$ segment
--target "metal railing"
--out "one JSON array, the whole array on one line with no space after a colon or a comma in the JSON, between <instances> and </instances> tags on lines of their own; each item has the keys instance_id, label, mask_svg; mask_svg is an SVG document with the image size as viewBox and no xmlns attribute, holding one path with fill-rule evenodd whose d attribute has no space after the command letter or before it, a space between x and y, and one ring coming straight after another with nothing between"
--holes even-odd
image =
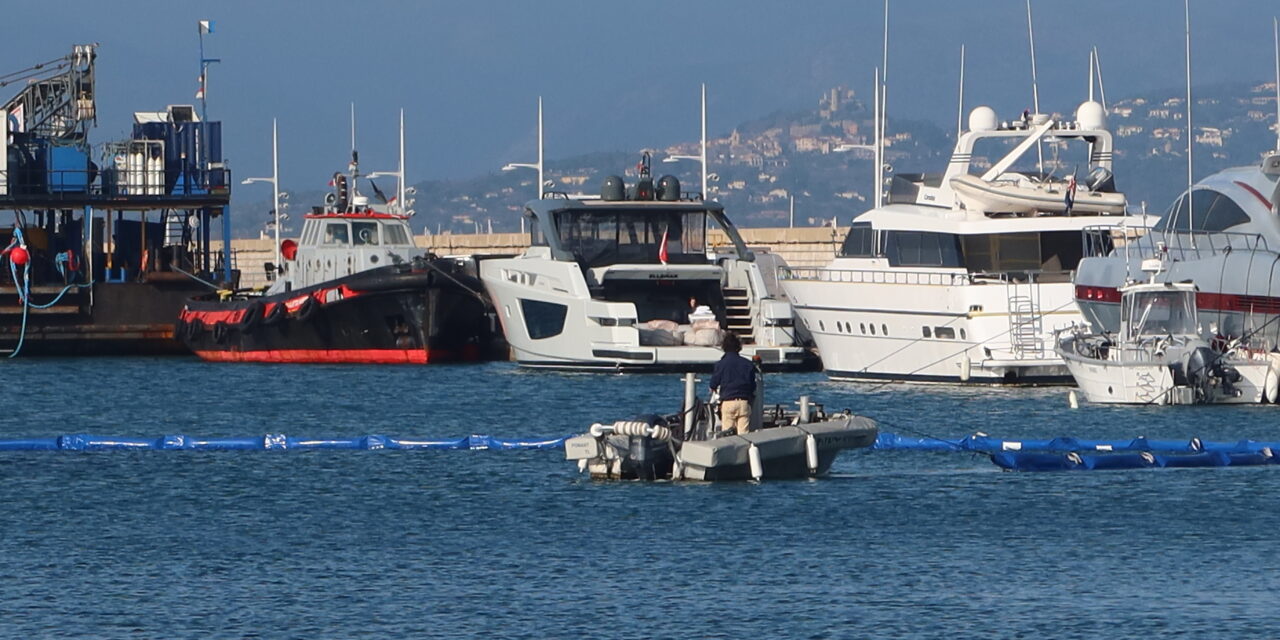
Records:
<instances>
[{"instance_id":1,"label":"metal railing","mask_svg":"<svg viewBox=\"0 0 1280 640\"><path fill-rule=\"evenodd\" d=\"M897 269L881 270L833 269L822 267L796 267L780 266L778 270L778 280L831 282L948 286L960 286L974 283L973 274L963 273L947 273L895 270Z\"/></svg>"},{"instance_id":2,"label":"metal railing","mask_svg":"<svg viewBox=\"0 0 1280 640\"><path fill-rule=\"evenodd\" d=\"M112 168L94 171L86 170L56 170L33 172L12 169L0 172L0 198L29 198L77 200L87 196L127 198L145 196L169 199L176 198L205 198L212 194L225 195L229 193L230 169L212 169L183 173L169 185L165 179L165 171L122 171Z\"/></svg>"},{"instance_id":3,"label":"metal railing","mask_svg":"<svg viewBox=\"0 0 1280 640\"><path fill-rule=\"evenodd\" d=\"M1105 257L1120 249L1128 250L1133 258L1155 257L1162 252L1176 259L1199 259L1241 250L1271 252L1265 236L1257 233L1222 231L1183 231L1166 233L1148 227L1102 226L1089 226L1082 229L1084 257Z\"/></svg>"}]
</instances>

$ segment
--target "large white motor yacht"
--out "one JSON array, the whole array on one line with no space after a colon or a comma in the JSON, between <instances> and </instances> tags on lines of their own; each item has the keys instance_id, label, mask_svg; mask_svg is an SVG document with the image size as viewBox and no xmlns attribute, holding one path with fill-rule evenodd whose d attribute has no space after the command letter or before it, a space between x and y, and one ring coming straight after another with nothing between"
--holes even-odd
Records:
<instances>
[{"instance_id":1,"label":"large white motor yacht","mask_svg":"<svg viewBox=\"0 0 1280 640\"><path fill-rule=\"evenodd\" d=\"M1125 197L1115 189L1112 171L1112 140L1101 104L1085 101L1072 121L1036 114L1001 124L990 107L976 107L969 116L969 131L960 135L945 174L894 174L886 203L856 217L837 258L826 267L814 269L782 268L778 276L799 317L812 334L829 377L839 379L880 379L910 381L1034 384L1071 382L1070 374L1053 350L1052 330L1081 320L1073 298L1071 274L1083 254L1082 230L1105 223L1120 224L1125 218ZM1073 175L1081 166L1086 175L1077 183Z\"/></svg>"},{"instance_id":2,"label":"large white motor yacht","mask_svg":"<svg viewBox=\"0 0 1280 640\"><path fill-rule=\"evenodd\" d=\"M766 368L791 368L813 363L809 352L795 340L791 306L766 276L776 262L749 250L719 204L681 194L678 179L666 175L655 185L644 162L637 183L629 189L617 175L607 178L600 198L553 195L529 203L524 214L531 228L531 247L519 257L481 260L479 274L495 307L516 361L525 366L585 370L707 370L724 355L719 347L724 331L735 332L742 340L744 357L759 356ZM726 255L707 251L705 231L709 220L720 225L733 247Z\"/></svg>"}]
</instances>

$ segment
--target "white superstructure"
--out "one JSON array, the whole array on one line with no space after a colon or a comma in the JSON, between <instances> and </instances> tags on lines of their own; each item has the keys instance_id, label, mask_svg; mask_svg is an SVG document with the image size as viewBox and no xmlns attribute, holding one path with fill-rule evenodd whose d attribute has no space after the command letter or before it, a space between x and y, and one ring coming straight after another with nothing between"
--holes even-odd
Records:
<instances>
[{"instance_id":1,"label":"white superstructure","mask_svg":"<svg viewBox=\"0 0 1280 640\"><path fill-rule=\"evenodd\" d=\"M718 203L682 197L675 177L665 176L655 189L646 172L629 195L618 177L607 178L604 198L572 198L553 195L528 203L525 215L531 229L531 247L519 257L481 260L480 276L495 307L516 360L526 366L578 369L630 370L708 368L724 355L718 346L724 330L740 335L744 357L759 355L765 366L796 366L805 361L808 352L794 341L791 306L771 290L756 255L748 249ZM704 234L709 220L721 225L734 246L726 255L709 253Z\"/></svg>"},{"instance_id":2,"label":"white superstructure","mask_svg":"<svg viewBox=\"0 0 1280 640\"><path fill-rule=\"evenodd\" d=\"M1071 274L1083 254L1082 229L1124 220L1125 197L1115 189L1112 173L1112 140L1100 105L1089 101L1079 107L1074 122L1031 113L1016 122L999 123L990 107L978 107L969 115L970 130L959 137L945 174L895 174L885 205L857 216L835 261L819 269L780 269L779 279L796 311L813 336L828 375L840 379L880 379L935 382L1064 383L1071 379L1051 343L1053 330L1081 320L1072 295Z\"/></svg>"}]
</instances>

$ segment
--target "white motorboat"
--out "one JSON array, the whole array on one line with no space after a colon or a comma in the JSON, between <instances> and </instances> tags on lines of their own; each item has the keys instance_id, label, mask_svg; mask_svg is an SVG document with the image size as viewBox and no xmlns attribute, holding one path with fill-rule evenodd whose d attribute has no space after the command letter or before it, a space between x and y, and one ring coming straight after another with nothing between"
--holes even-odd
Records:
<instances>
[{"instance_id":1,"label":"white motorboat","mask_svg":"<svg viewBox=\"0 0 1280 640\"><path fill-rule=\"evenodd\" d=\"M677 178L666 175L654 185L646 154L637 183L629 190L617 175L606 178L601 197L570 197L557 193L529 203L524 213L531 229L531 247L519 257L481 260L480 275L498 314L515 359L524 366L584 370L707 370L724 355L719 346L724 332L734 332L743 341L743 357L759 357L767 368L812 367L812 354L795 338L791 307L765 274L764 262L770 269L778 257L751 252L718 203L682 195ZM709 252L704 232L709 221L717 222L733 245L727 254Z\"/></svg>"},{"instance_id":2,"label":"white motorboat","mask_svg":"<svg viewBox=\"0 0 1280 640\"><path fill-rule=\"evenodd\" d=\"M1147 263L1154 266L1149 281L1128 284L1120 288L1120 331L1113 333L1078 325L1060 333L1055 346L1088 401L1098 403L1151 404L1202 404L1257 403L1266 399L1274 401L1277 395L1277 360L1268 353L1249 350L1237 340L1229 341L1216 336L1206 339L1197 314L1196 285L1185 282L1156 281L1162 264L1156 259Z\"/></svg>"},{"instance_id":3,"label":"white motorboat","mask_svg":"<svg viewBox=\"0 0 1280 640\"><path fill-rule=\"evenodd\" d=\"M1035 384L1066 384L1072 378L1053 348L1053 330L1082 321L1074 300L1070 275L1083 255L1082 230L1106 224L1137 223L1141 218L1122 216L1124 195L1116 190L1112 173L1112 141L1101 105L1085 101L1072 121L1042 116L1001 124L988 106L971 111L968 131L960 136L944 174L894 174L886 203L856 217L837 258L823 269L782 268L778 276L799 317L812 334L829 377L839 379L881 379L906 381ZM1075 206L1067 208L1064 193L1054 194L1070 182L1044 176L1035 149L1042 144L1048 149L1043 167L1070 167L1060 159L1075 150L1086 151L1089 170L1076 194Z\"/></svg>"}]
</instances>

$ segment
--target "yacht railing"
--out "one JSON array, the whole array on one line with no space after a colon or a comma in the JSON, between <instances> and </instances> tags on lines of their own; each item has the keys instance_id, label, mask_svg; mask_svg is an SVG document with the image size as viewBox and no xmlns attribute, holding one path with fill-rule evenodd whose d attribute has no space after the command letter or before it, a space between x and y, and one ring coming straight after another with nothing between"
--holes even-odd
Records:
<instances>
[{"instance_id":1,"label":"yacht railing","mask_svg":"<svg viewBox=\"0 0 1280 640\"><path fill-rule=\"evenodd\" d=\"M821 267L798 267L780 266L778 270L778 280L784 280L868 284L894 284L917 285L954 286L974 284L973 274L965 273L949 273L897 270L872 270L832 269Z\"/></svg>"},{"instance_id":2,"label":"yacht railing","mask_svg":"<svg viewBox=\"0 0 1280 640\"><path fill-rule=\"evenodd\" d=\"M1081 229L1085 257L1104 257L1123 247L1133 258L1154 257L1163 252L1176 259L1199 259L1241 250L1255 252L1272 252L1264 236L1256 233L1223 231L1205 232L1205 231L1165 233L1146 227L1091 226Z\"/></svg>"},{"instance_id":3,"label":"yacht railing","mask_svg":"<svg viewBox=\"0 0 1280 640\"><path fill-rule=\"evenodd\" d=\"M868 270L864 269L834 269L823 267L801 267L779 266L777 274L779 280L828 282L837 283L954 286L993 284L1023 284L1061 282L1070 282L1070 271L1025 271L986 273L980 272L952 273L917 271L897 269Z\"/></svg>"}]
</instances>

